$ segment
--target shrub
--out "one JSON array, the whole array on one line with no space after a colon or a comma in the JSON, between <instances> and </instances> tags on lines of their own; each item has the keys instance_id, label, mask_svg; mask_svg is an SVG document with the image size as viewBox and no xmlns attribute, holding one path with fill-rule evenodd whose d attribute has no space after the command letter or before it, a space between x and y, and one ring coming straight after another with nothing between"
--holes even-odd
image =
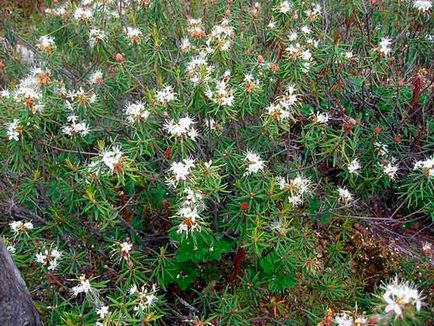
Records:
<instances>
[{"instance_id":1,"label":"shrub","mask_svg":"<svg viewBox=\"0 0 434 326\"><path fill-rule=\"evenodd\" d=\"M1 176L2 228L10 252L26 280L42 318L48 325L179 325L289 325L296 324L347 325L428 323L432 283L432 252L429 242L422 246L434 221L434 138L432 61L433 53L431 1L348 1L344 2L232 1L83 0L67 2L51 1L41 13L35 12L25 24L19 10L6 10L0 66ZM405 249L412 257L394 252Z\"/></svg>"}]
</instances>

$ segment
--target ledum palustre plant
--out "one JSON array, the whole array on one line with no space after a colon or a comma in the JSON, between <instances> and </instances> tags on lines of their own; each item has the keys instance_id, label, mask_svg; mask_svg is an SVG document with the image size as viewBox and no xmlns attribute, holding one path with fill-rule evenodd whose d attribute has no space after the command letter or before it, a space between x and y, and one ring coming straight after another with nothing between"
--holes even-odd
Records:
<instances>
[{"instance_id":1,"label":"ledum palustre plant","mask_svg":"<svg viewBox=\"0 0 434 326\"><path fill-rule=\"evenodd\" d=\"M431 1L279 1L86 0L80 1L47 1L29 17L14 3L6 4L3 11L0 65L0 90L1 230L11 255L25 279L41 317L46 325L390 325L428 324L432 309L432 253L430 237L434 220L433 54L434 28Z\"/></svg>"}]
</instances>

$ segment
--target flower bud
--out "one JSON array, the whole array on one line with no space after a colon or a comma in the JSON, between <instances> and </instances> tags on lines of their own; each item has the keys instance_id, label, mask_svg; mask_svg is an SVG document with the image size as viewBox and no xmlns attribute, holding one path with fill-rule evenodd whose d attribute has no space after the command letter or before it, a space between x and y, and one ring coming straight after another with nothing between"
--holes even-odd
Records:
<instances>
[{"instance_id":1,"label":"flower bud","mask_svg":"<svg viewBox=\"0 0 434 326\"><path fill-rule=\"evenodd\" d=\"M124 57L121 53L117 53L115 57L116 62L120 64L123 64L124 62Z\"/></svg>"}]
</instances>

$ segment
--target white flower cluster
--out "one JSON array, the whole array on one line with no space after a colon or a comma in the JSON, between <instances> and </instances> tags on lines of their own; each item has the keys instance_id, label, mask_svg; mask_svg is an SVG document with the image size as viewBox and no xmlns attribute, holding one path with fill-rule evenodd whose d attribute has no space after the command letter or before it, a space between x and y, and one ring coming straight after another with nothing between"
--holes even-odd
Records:
<instances>
[{"instance_id":1,"label":"white flower cluster","mask_svg":"<svg viewBox=\"0 0 434 326\"><path fill-rule=\"evenodd\" d=\"M390 178L390 179L394 180L399 169L397 165L394 165L394 161L393 157L391 161L384 161L384 162L380 164L380 166L382 169L384 174Z\"/></svg>"},{"instance_id":2,"label":"white flower cluster","mask_svg":"<svg viewBox=\"0 0 434 326\"><path fill-rule=\"evenodd\" d=\"M15 235L17 235L21 233L27 233L27 231L33 229L34 226L33 226L32 222L24 222L24 223L21 221L14 221L9 223L11 230Z\"/></svg>"},{"instance_id":3,"label":"white flower cluster","mask_svg":"<svg viewBox=\"0 0 434 326\"><path fill-rule=\"evenodd\" d=\"M91 10L87 8L79 7L75 10L73 17L78 20L84 22L89 21L92 17L93 15Z\"/></svg>"},{"instance_id":4,"label":"white flower cluster","mask_svg":"<svg viewBox=\"0 0 434 326\"><path fill-rule=\"evenodd\" d=\"M297 60L301 60L302 70L304 72L308 72L314 61L313 56L311 50L317 48L319 44L319 40L312 36L312 32L311 28L307 25L303 25L297 30L291 31L288 37L289 42L286 50L291 58Z\"/></svg>"},{"instance_id":5,"label":"white flower cluster","mask_svg":"<svg viewBox=\"0 0 434 326\"><path fill-rule=\"evenodd\" d=\"M102 30L94 28L95 29L91 29L89 33L89 43L90 47L94 47L96 45L105 41L106 41L107 37L105 32Z\"/></svg>"},{"instance_id":6,"label":"white flower cluster","mask_svg":"<svg viewBox=\"0 0 434 326\"><path fill-rule=\"evenodd\" d=\"M313 21L318 18L321 14L322 9L320 5L318 4L312 4L310 9L305 10L304 12L307 17L309 21Z\"/></svg>"},{"instance_id":7,"label":"white flower cluster","mask_svg":"<svg viewBox=\"0 0 434 326\"><path fill-rule=\"evenodd\" d=\"M399 281L397 276L388 284L383 284L382 288L385 292L383 293L382 298L386 304L385 311L386 314L391 313L397 318L401 318L406 310L406 309L411 307L416 309L419 312L423 304L423 298L420 293L417 289L412 283L408 282Z\"/></svg>"},{"instance_id":8,"label":"white flower cluster","mask_svg":"<svg viewBox=\"0 0 434 326\"><path fill-rule=\"evenodd\" d=\"M165 104L167 104L175 100L176 99L176 95L171 85L167 85L161 90L157 91L155 98L157 102L164 105Z\"/></svg>"},{"instance_id":9,"label":"white flower cluster","mask_svg":"<svg viewBox=\"0 0 434 326\"><path fill-rule=\"evenodd\" d=\"M204 195L196 192L189 188L184 189L185 197L181 206L178 210L177 215L181 222L178 226L177 233L183 233L188 237L189 234L197 231L200 232L203 221L199 214L203 211L204 207L202 200Z\"/></svg>"},{"instance_id":10,"label":"white flower cluster","mask_svg":"<svg viewBox=\"0 0 434 326\"><path fill-rule=\"evenodd\" d=\"M102 162L112 171L114 171L116 166L120 163L123 153L120 148L120 147L115 146L112 150L102 152Z\"/></svg>"},{"instance_id":11,"label":"white flower cluster","mask_svg":"<svg viewBox=\"0 0 434 326\"><path fill-rule=\"evenodd\" d=\"M56 47L54 38L46 35L40 37L38 42L36 45L36 46L38 49L46 54L50 54Z\"/></svg>"},{"instance_id":12,"label":"white flower cluster","mask_svg":"<svg viewBox=\"0 0 434 326\"><path fill-rule=\"evenodd\" d=\"M36 263L40 263L44 266L48 265L48 270L50 271L54 271L58 266L59 261L62 255L62 252L55 248L56 249L48 250L46 249L36 255Z\"/></svg>"},{"instance_id":13,"label":"white flower cluster","mask_svg":"<svg viewBox=\"0 0 434 326\"><path fill-rule=\"evenodd\" d=\"M223 19L221 22L213 27L209 36L207 43L208 46L214 45L214 50L220 50L225 52L230 50L234 36L234 28L230 24L228 19Z\"/></svg>"},{"instance_id":14,"label":"white flower cluster","mask_svg":"<svg viewBox=\"0 0 434 326\"><path fill-rule=\"evenodd\" d=\"M103 306L99 307L96 311L96 312L98 315L99 319L104 319L108 314L109 316L109 307L107 306Z\"/></svg>"},{"instance_id":15,"label":"white flower cluster","mask_svg":"<svg viewBox=\"0 0 434 326\"><path fill-rule=\"evenodd\" d=\"M138 102L134 103L128 103L125 109L125 113L127 116L127 118L130 123L134 123L139 121L146 120L150 115L150 111L149 111L145 108L145 104L142 102Z\"/></svg>"},{"instance_id":16,"label":"white flower cluster","mask_svg":"<svg viewBox=\"0 0 434 326\"><path fill-rule=\"evenodd\" d=\"M121 167L121 162L123 158L123 152L119 146L113 146L111 149L103 151L100 155L100 159L92 161L89 165L89 171L97 174L101 173L104 167L108 168L110 173L116 173L120 171Z\"/></svg>"},{"instance_id":17,"label":"white flower cluster","mask_svg":"<svg viewBox=\"0 0 434 326\"><path fill-rule=\"evenodd\" d=\"M129 296L135 296L135 302L138 304L133 309L139 314L146 311L155 304L158 299L157 295L158 289L154 283L150 290L145 286L141 286L140 289L134 283L129 290Z\"/></svg>"},{"instance_id":18,"label":"white flower cluster","mask_svg":"<svg viewBox=\"0 0 434 326\"><path fill-rule=\"evenodd\" d=\"M296 91L294 86L290 85L285 93L276 99L275 103L270 104L266 109L267 113L273 120L278 121L283 121L289 119L293 114L293 108L298 102L298 95L295 93Z\"/></svg>"},{"instance_id":19,"label":"white flower cluster","mask_svg":"<svg viewBox=\"0 0 434 326\"><path fill-rule=\"evenodd\" d=\"M76 135L78 134L82 136L86 136L89 132L89 126L84 122L78 122L78 118L76 115L72 114L67 117L68 124L62 127L62 132L67 135L70 136Z\"/></svg>"},{"instance_id":20,"label":"white flower cluster","mask_svg":"<svg viewBox=\"0 0 434 326\"><path fill-rule=\"evenodd\" d=\"M396 160L396 159L392 157L389 159L387 159L388 154L389 156L389 151L387 145L380 142L375 142L374 145L377 151L378 155L382 157L384 159L379 164L380 169L382 170L383 174L393 180L396 178L397 173L399 169L398 165L395 164Z\"/></svg>"},{"instance_id":21,"label":"white flower cluster","mask_svg":"<svg viewBox=\"0 0 434 326\"><path fill-rule=\"evenodd\" d=\"M432 7L432 1L430 0L414 0L413 5L414 8L418 10L423 12L424 13L429 11Z\"/></svg>"},{"instance_id":22,"label":"white flower cluster","mask_svg":"<svg viewBox=\"0 0 434 326\"><path fill-rule=\"evenodd\" d=\"M32 113L41 112L44 106L39 102L42 98L41 86L44 86L48 84L50 79L50 71L39 68L33 68L29 75L22 79L18 85L14 93L14 99L18 102L23 103L25 107L29 109Z\"/></svg>"},{"instance_id":23,"label":"white flower cluster","mask_svg":"<svg viewBox=\"0 0 434 326\"><path fill-rule=\"evenodd\" d=\"M6 130L7 136L9 140L13 140L18 141L20 136L20 132L19 121L18 119L14 119L11 123L6 124Z\"/></svg>"},{"instance_id":24,"label":"white flower cluster","mask_svg":"<svg viewBox=\"0 0 434 326\"><path fill-rule=\"evenodd\" d=\"M247 168L245 173L243 174L245 175L254 174L264 169L264 162L259 155L251 151L247 151L245 155L245 159L244 159L247 164Z\"/></svg>"},{"instance_id":25,"label":"white flower cluster","mask_svg":"<svg viewBox=\"0 0 434 326\"><path fill-rule=\"evenodd\" d=\"M432 157L425 160L417 161L414 166L414 170L422 170L423 174L427 177L433 177L434 175L434 157Z\"/></svg>"},{"instance_id":26,"label":"white flower cluster","mask_svg":"<svg viewBox=\"0 0 434 326\"><path fill-rule=\"evenodd\" d=\"M121 254L124 259L128 260L130 251L134 248L133 247L132 243L128 241L123 241L125 242L119 243L119 245Z\"/></svg>"},{"instance_id":27,"label":"white flower cluster","mask_svg":"<svg viewBox=\"0 0 434 326\"><path fill-rule=\"evenodd\" d=\"M326 125L330 119L330 115L326 112L315 112L317 113L313 114L313 123L315 124L319 124Z\"/></svg>"},{"instance_id":28,"label":"white flower cluster","mask_svg":"<svg viewBox=\"0 0 434 326\"><path fill-rule=\"evenodd\" d=\"M243 81L245 85L245 89L247 93L251 93L252 91L260 86L260 81L253 76L251 73L245 75Z\"/></svg>"},{"instance_id":29,"label":"white flower cluster","mask_svg":"<svg viewBox=\"0 0 434 326\"><path fill-rule=\"evenodd\" d=\"M388 56L392 49L391 47L392 41L390 38L383 37L380 41L379 45L378 50L383 56Z\"/></svg>"},{"instance_id":30,"label":"white flower cluster","mask_svg":"<svg viewBox=\"0 0 434 326\"><path fill-rule=\"evenodd\" d=\"M103 74L100 70L96 70L96 71L92 73L89 77L89 83L92 85L102 85L104 82Z\"/></svg>"},{"instance_id":31,"label":"white flower cluster","mask_svg":"<svg viewBox=\"0 0 434 326\"><path fill-rule=\"evenodd\" d=\"M203 38L206 34L203 23L201 19L196 19L192 18L188 20L188 24L187 31L192 38L197 39Z\"/></svg>"},{"instance_id":32,"label":"white flower cluster","mask_svg":"<svg viewBox=\"0 0 434 326\"><path fill-rule=\"evenodd\" d=\"M171 165L170 169L169 169L173 176L167 179L167 184L170 186L175 187L179 182L180 181L186 181L191 172L191 170L195 165L194 159L189 158L187 159L182 160L184 161L177 162L173 162Z\"/></svg>"},{"instance_id":33,"label":"white flower cluster","mask_svg":"<svg viewBox=\"0 0 434 326\"><path fill-rule=\"evenodd\" d=\"M283 1L278 5L274 8L275 11L283 14L287 14L291 11L292 7L292 5L289 1L285 0L286 1Z\"/></svg>"},{"instance_id":34,"label":"white flower cluster","mask_svg":"<svg viewBox=\"0 0 434 326\"><path fill-rule=\"evenodd\" d=\"M361 165L358 161L357 158L354 158L347 166L348 172L351 174L356 174L356 175L360 172L357 172L361 169Z\"/></svg>"},{"instance_id":35,"label":"white flower cluster","mask_svg":"<svg viewBox=\"0 0 434 326\"><path fill-rule=\"evenodd\" d=\"M198 55L193 57L186 67L186 71L189 77L190 81L194 84L203 84L211 80L211 74L215 67L208 65L207 58L207 53L203 51Z\"/></svg>"},{"instance_id":36,"label":"white flower cluster","mask_svg":"<svg viewBox=\"0 0 434 326\"><path fill-rule=\"evenodd\" d=\"M221 106L226 106L230 107L233 106L234 100L233 90L230 86L228 81L231 73L227 71L224 76L222 80L214 80L214 87L215 88L211 89L211 85L207 85L205 92L205 95L211 100L217 104Z\"/></svg>"},{"instance_id":37,"label":"white flower cluster","mask_svg":"<svg viewBox=\"0 0 434 326\"><path fill-rule=\"evenodd\" d=\"M337 326L355 326L353 325L362 326L367 326L369 323L367 318L366 317L362 315L352 314L351 315L345 312L341 312L334 317L334 322L335 322Z\"/></svg>"},{"instance_id":38,"label":"white flower cluster","mask_svg":"<svg viewBox=\"0 0 434 326\"><path fill-rule=\"evenodd\" d=\"M92 291L92 288L89 280L87 279L86 279L85 275L81 275L79 278L79 284L71 289L74 296L78 296L78 294L83 293L87 294L88 293Z\"/></svg>"},{"instance_id":39,"label":"white flower cluster","mask_svg":"<svg viewBox=\"0 0 434 326\"><path fill-rule=\"evenodd\" d=\"M338 190L339 200L340 201L345 204L348 204L354 200L354 196L353 195L349 190L344 187L338 187L337 190Z\"/></svg>"},{"instance_id":40,"label":"white flower cluster","mask_svg":"<svg viewBox=\"0 0 434 326\"><path fill-rule=\"evenodd\" d=\"M86 106L95 103L97 99L97 95L95 93L92 89L86 91L81 87L77 90L73 90L69 91L65 94L68 99L81 106Z\"/></svg>"},{"instance_id":41,"label":"white flower cluster","mask_svg":"<svg viewBox=\"0 0 434 326\"><path fill-rule=\"evenodd\" d=\"M312 184L311 180L300 175L288 182L284 177L278 177L278 182L280 190L287 190L289 193L288 200L294 207L298 207L302 205L306 199L310 197L312 193Z\"/></svg>"},{"instance_id":42,"label":"white flower cluster","mask_svg":"<svg viewBox=\"0 0 434 326\"><path fill-rule=\"evenodd\" d=\"M187 137L194 141L195 141L198 135L198 133L194 126L195 123L193 119L188 116L180 118L178 122L176 122L173 120L168 121L164 126L164 128L171 136L183 139L187 138Z\"/></svg>"},{"instance_id":43,"label":"white flower cluster","mask_svg":"<svg viewBox=\"0 0 434 326\"><path fill-rule=\"evenodd\" d=\"M127 38L134 44L138 44L141 40L143 35L139 28L131 27L127 27L126 30Z\"/></svg>"}]
</instances>

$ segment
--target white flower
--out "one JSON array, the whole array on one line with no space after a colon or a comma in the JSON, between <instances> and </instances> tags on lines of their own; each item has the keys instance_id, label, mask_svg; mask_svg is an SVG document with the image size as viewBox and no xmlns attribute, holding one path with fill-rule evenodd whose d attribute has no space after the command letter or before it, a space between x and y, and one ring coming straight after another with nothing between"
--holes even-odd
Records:
<instances>
[{"instance_id":1,"label":"white flower","mask_svg":"<svg viewBox=\"0 0 434 326\"><path fill-rule=\"evenodd\" d=\"M357 159L353 159L347 166L348 170L350 174L358 174L358 170L362 169L361 168L361 166Z\"/></svg>"},{"instance_id":2,"label":"white flower","mask_svg":"<svg viewBox=\"0 0 434 326\"><path fill-rule=\"evenodd\" d=\"M353 194L350 194L352 193L347 190L349 189L338 187L339 200L345 203L348 203L354 200Z\"/></svg>"},{"instance_id":3,"label":"white flower","mask_svg":"<svg viewBox=\"0 0 434 326\"><path fill-rule=\"evenodd\" d=\"M389 38L387 38L383 37L380 42L379 45L379 49L380 53L381 53L385 56L387 56L392 50L390 46L391 46L392 40Z\"/></svg>"},{"instance_id":4,"label":"white flower","mask_svg":"<svg viewBox=\"0 0 434 326\"><path fill-rule=\"evenodd\" d=\"M180 49L183 52L189 51L191 47L191 43L189 39L187 38L183 38L181 42Z\"/></svg>"},{"instance_id":5,"label":"white flower","mask_svg":"<svg viewBox=\"0 0 434 326\"><path fill-rule=\"evenodd\" d=\"M184 159L184 161L182 162L173 162L171 165L170 170L174 176L176 183L182 180L182 181L186 181L191 171L191 168L194 167L194 160L192 159Z\"/></svg>"},{"instance_id":6,"label":"white flower","mask_svg":"<svg viewBox=\"0 0 434 326\"><path fill-rule=\"evenodd\" d=\"M219 105L223 106L227 106L231 107L233 104L234 100L233 91L228 83L224 78L223 80L217 81L216 82L215 88L215 92L209 92L211 93L206 95ZM225 77L229 79L229 76Z\"/></svg>"},{"instance_id":7,"label":"white flower","mask_svg":"<svg viewBox=\"0 0 434 326\"><path fill-rule=\"evenodd\" d=\"M72 288L72 293L73 291L74 296L76 296L81 293L87 293L92 290L90 282L86 279L85 275L81 275L79 279L79 285L76 286Z\"/></svg>"},{"instance_id":8,"label":"white flower","mask_svg":"<svg viewBox=\"0 0 434 326\"><path fill-rule=\"evenodd\" d=\"M138 286L134 284L134 285L131 286L129 290L129 295L131 295L137 292L138 291L137 287Z\"/></svg>"},{"instance_id":9,"label":"white flower","mask_svg":"<svg viewBox=\"0 0 434 326\"><path fill-rule=\"evenodd\" d=\"M127 118L130 123L134 123L141 120L145 120L149 117L150 113L147 109L146 111L145 104L142 102L137 102L135 103L130 103L126 105L125 111Z\"/></svg>"},{"instance_id":10,"label":"white flower","mask_svg":"<svg viewBox=\"0 0 434 326\"><path fill-rule=\"evenodd\" d=\"M291 10L292 6L290 2L288 1L284 1L279 5L274 9L274 10L283 14L286 14Z\"/></svg>"},{"instance_id":11,"label":"white flower","mask_svg":"<svg viewBox=\"0 0 434 326\"><path fill-rule=\"evenodd\" d=\"M156 301L157 300L157 296L155 294L151 293L146 295L145 296L145 305L147 305L149 307L153 305Z\"/></svg>"},{"instance_id":12,"label":"white flower","mask_svg":"<svg viewBox=\"0 0 434 326\"><path fill-rule=\"evenodd\" d=\"M290 204L291 202L292 206L297 207L301 205L302 203L303 205L303 200L301 196L297 195L291 195L293 196L289 196L288 199L288 200Z\"/></svg>"},{"instance_id":13,"label":"white flower","mask_svg":"<svg viewBox=\"0 0 434 326\"><path fill-rule=\"evenodd\" d=\"M375 142L374 145L378 151L378 153L382 156L386 156L388 153L388 149L387 145L379 142Z\"/></svg>"},{"instance_id":14,"label":"white flower","mask_svg":"<svg viewBox=\"0 0 434 326\"><path fill-rule=\"evenodd\" d=\"M186 233L187 235L196 231L200 231L201 229L201 224L199 223L201 220L197 207L183 206L178 211L178 215L182 221L181 222L178 226L177 234L178 233Z\"/></svg>"},{"instance_id":15,"label":"white flower","mask_svg":"<svg viewBox=\"0 0 434 326\"><path fill-rule=\"evenodd\" d=\"M97 44L105 41L107 37L105 32L103 30L97 29L91 29L89 33L89 41L90 47L94 47Z\"/></svg>"},{"instance_id":16,"label":"white flower","mask_svg":"<svg viewBox=\"0 0 434 326\"><path fill-rule=\"evenodd\" d=\"M422 247L422 251L424 252L428 252L431 251L432 247L432 244L430 242L426 241L425 241Z\"/></svg>"},{"instance_id":17,"label":"white flower","mask_svg":"<svg viewBox=\"0 0 434 326\"><path fill-rule=\"evenodd\" d=\"M102 161L113 173L115 170L115 168L119 163L121 159L123 154L120 148L120 147L115 146L112 150L102 152Z\"/></svg>"},{"instance_id":18,"label":"white flower","mask_svg":"<svg viewBox=\"0 0 434 326\"><path fill-rule=\"evenodd\" d=\"M312 8L312 9L305 10L305 12L306 16L310 19L315 19L320 13L321 15L321 6L317 4L314 4Z\"/></svg>"},{"instance_id":19,"label":"white flower","mask_svg":"<svg viewBox=\"0 0 434 326\"><path fill-rule=\"evenodd\" d=\"M299 175L293 179L288 181L282 177L278 177L279 188L282 190L287 190L290 194L288 197L288 201L295 207L301 206L306 198L312 194L312 183L309 179Z\"/></svg>"},{"instance_id":20,"label":"white flower","mask_svg":"<svg viewBox=\"0 0 434 326\"><path fill-rule=\"evenodd\" d=\"M13 245L8 245L6 249L7 249L7 250L10 254L14 254L16 251L16 247Z\"/></svg>"},{"instance_id":21,"label":"white flower","mask_svg":"<svg viewBox=\"0 0 434 326\"><path fill-rule=\"evenodd\" d=\"M289 85L287 88L287 92L283 93L285 94L279 98L278 102L284 109L288 110L298 102L298 98L296 93L295 95L295 88L293 85Z\"/></svg>"},{"instance_id":22,"label":"white flower","mask_svg":"<svg viewBox=\"0 0 434 326\"><path fill-rule=\"evenodd\" d=\"M134 43L138 43L140 41L142 37L142 33L140 30L140 29L133 27L127 27L127 31L126 31L128 39L132 42Z\"/></svg>"},{"instance_id":23,"label":"white flower","mask_svg":"<svg viewBox=\"0 0 434 326\"><path fill-rule=\"evenodd\" d=\"M127 256L132 249L133 247L132 243L126 242L124 242L120 244L120 248L122 255Z\"/></svg>"},{"instance_id":24,"label":"white flower","mask_svg":"<svg viewBox=\"0 0 434 326\"><path fill-rule=\"evenodd\" d=\"M234 28L229 24L229 19L223 19L221 22L213 27L209 36L208 43L210 45L215 45L215 49L219 49L222 51L228 51L231 47L233 39L234 32Z\"/></svg>"},{"instance_id":25,"label":"white flower","mask_svg":"<svg viewBox=\"0 0 434 326\"><path fill-rule=\"evenodd\" d=\"M398 171L398 166L394 166L391 161L386 162L388 163L383 163L381 167L382 167L383 173L389 177L391 179L395 179L397 171Z\"/></svg>"},{"instance_id":26,"label":"white flower","mask_svg":"<svg viewBox=\"0 0 434 326\"><path fill-rule=\"evenodd\" d=\"M302 52L301 58L306 61L311 61L312 59L312 55L310 51L311 50L306 50Z\"/></svg>"},{"instance_id":27,"label":"white flower","mask_svg":"<svg viewBox=\"0 0 434 326\"><path fill-rule=\"evenodd\" d=\"M311 30L309 26L305 25L301 27L301 31L305 34L310 34L311 32Z\"/></svg>"},{"instance_id":28,"label":"white flower","mask_svg":"<svg viewBox=\"0 0 434 326\"><path fill-rule=\"evenodd\" d=\"M7 124L6 126L6 130L7 136L9 140L13 140L18 141L19 139L20 134L19 131L19 121L18 119L14 119L13 122Z\"/></svg>"},{"instance_id":29,"label":"white flower","mask_svg":"<svg viewBox=\"0 0 434 326\"><path fill-rule=\"evenodd\" d=\"M29 230L33 229L33 225L31 222L27 222L23 223L22 221L12 221L14 222L10 222L9 225L12 231L17 235L20 233L25 233Z\"/></svg>"},{"instance_id":30,"label":"white flower","mask_svg":"<svg viewBox=\"0 0 434 326\"><path fill-rule=\"evenodd\" d=\"M352 59L354 56L354 54L350 51L348 51L344 53L345 58L348 59Z\"/></svg>"},{"instance_id":31,"label":"white flower","mask_svg":"<svg viewBox=\"0 0 434 326\"><path fill-rule=\"evenodd\" d=\"M250 175L248 174L256 173L264 168L264 162L259 155L248 150L245 156L245 162L246 160L248 166L245 175Z\"/></svg>"},{"instance_id":32,"label":"white flower","mask_svg":"<svg viewBox=\"0 0 434 326\"><path fill-rule=\"evenodd\" d=\"M293 42L294 41L296 40L298 36L297 34L298 33L294 31L290 33L289 36L289 41Z\"/></svg>"},{"instance_id":33,"label":"white flower","mask_svg":"<svg viewBox=\"0 0 434 326\"><path fill-rule=\"evenodd\" d=\"M82 136L86 136L89 132L89 126L84 122L78 122L78 117L72 114L73 115L68 116L67 118L68 122L70 123L62 127L62 132L67 135L69 136L73 136L74 135L79 134Z\"/></svg>"},{"instance_id":34,"label":"white flower","mask_svg":"<svg viewBox=\"0 0 434 326\"><path fill-rule=\"evenodd\" d=\"M267 26L269 29L274 30L276 27L276 22L273 20L271 20Z\"/></svg>"},{"instance_id":35,"label":"white flower","mask_svg":"<svg viewBox=\"0 0 434 326\"><path fill-rule=\"evenodd\" d=\"M47 269L50 271L55 271L53 270L57 269L58 265L58 261L56 260L51 260L49 263L49 265Z\"/></svg>"},{"instance_id":36,"label":"white flower","mask_svg":"<svg viewBox=\"0 0 434 326\"><path fill-rule=\"evenodd\" d=\"M170 102L175 100L176 96L175 91L174 93L173 88L171 85L167 85L161 90L157 92L155 97L157 102L161 103L162 104L166 104Z\"/></svg>"},{"instance_id":37,"label":"white flower","mask_svg":"<svg viewBox=\"0 0 434 326\"><path fill-rule=\"evenodd\" d=\"M352 326L353 324L353 319L351 316L344 312L341 313L335 316L334 321L337 325L338 326Z\"/></svg>"},{"instance_id":38,"label":"white flower","mask_svg":"<svg viewBox=\"0 0 434 326\"><path fill-rule=\"evenodd\" d=\"M408 307L414 307L419 312L423 304L421 294L413 284L409 282L400 282L397 276L388 284L383 284L381 288L385 291L382 298L386 304L385 311L387 313L393 313L397 319L403 317L403 311Z\"/></svg>"},{"instance_id":39,"label":"white flower","mask_svg":"<svg viewBox=\"0 0 434 326\"><path fill-rule=\"evenodd\" d=\"M53 271L58 267L60 258L61 258L62 254L62 252L61 252L55 248L50 251L46 249L43 252L36 254L36 262L41 263L45 267L48 263L48 268L46 268L50 271Z\"/></svg>"},{"instance_id":40,"label":"white flower","mask_svg":"<svg viewBox=\"0 0 434 326\"><path fill-rule=\"evenodd\" d=\"M316 112L315 116L314 114L314 120L313 118L314 123L323 124L327 124L330 118L330 115L326 112L322 113L320 112Z\"/></svg>"},{"instance_id":41,"label":"white flower","mask_svg":"<svg viewBox=\"0 0 434 326\"><path fill-rule=\"evenodd\" d=\"M171 136L176 137L183 138L188 137L192 140L195 141L198 134L196 130L193 126L195 123L193 119L192 119L188 116L181 118L177 123L173 120L170 121L165 124L164 127Z\"/></svg>"},{"instance_id":42,"label":"white flower","mask_svg":"<svg viewBox=\"0 0 434 326\"><path fill-rule=\"evenodd\" d=\"M40 37L37 46L40 50L48 54L55 48L55 45L54 38L53 38L49 36L45 35Z\"/></svg>"},{"instance_id":43,"label":"white flower","mask_svg":"<svg viewBox=\"0 0 434 326\"><path fill-rule=\"evenodd\" d=\"M62 255L62 252L56 249L56 248L52 250L51 251L50 256L55 259L57 260L58 258L59 260Z\"/></svg>"},{"instance_id":44,"label":"white flower","mask_svg":"<svg viewBox=\"0 0 434 326\"><path fill-rule=\"evenodd\" d=\"M158 298L156 295L158 289L154 283L149 291L145 286L142 286L139 292L136 285L134 285L134 290L135 290L132 294L137 293L137 300L136 298L138 305L133 309L138 313L149 308L153 305L154 305Z\"/></svg>"},{"instance_id":45,"label":"white flower","mask_svg":"<svg viewBox=\"0 0 434 326\"><path fill-rule=\"evenodd\" d=\"M86 21L92 18L92 11L89 9L79 7L75 10L74 14L74 18L81 21Z\"/></svg>"},{"instance_id":46,"label":"white flower","mask_svg":"<svg viewBox=\"0 0 434 326\"><path fill-rule=\"evenodd\" d=\"M10 94L9 90L5 89L3 90L1 90L0 93L0 97L9 98L11 96L11 92Z\"/></svg>"},{"instance_id":47,"label":"white flower","mask_svg":"<svg viewBox=\"0 0 434 326\"><path fill-rule=\"evenodd\" d=\"M99 315L99 319L104 319L106 315L110 314L109 313L109 307L107 306L102 306L95 312Z\"/></svg>"},{"instance_id":48,"label":"white flower","mask_svg":"<svg viewBox=\"0 0 434 326\"><path fill-rule=\"evenodd\" d=\"M37 254L36 255L36 262L40 263L44 263L47 257L47 254L39 253ZM47 253L47 251L44 252Z\"/></svg>"},{"instance_id":49,"label":"white flower","mask_svg":"<svg viewBox=\"0 0 434 326\"><path fill-rule=\"evenodd\" d=\"M312 184L311 180L300 175L298 175L295 179L291 180L290 184L291 188L295 188L301 196L309 195L311 191Z\"/></svg>"},{"instance_id":50,"label":"white flower","mask_svg":"<svg viewBox=\"0 0 434 326\"><path fill-rule=\"evenodd\" d=\"M424 175L431 177L433 177L434 175L434 156L425 160L417 161L414 166L414 170L418 170L419 169L423 171Z\"/></svg>"},{"instance_id":51,"label":"white flower","mask_svg":"<svg viewBox=\"0 0 434 326\"><path fill-rule=\"evenodd\" d=\"M95 72L90 75L89 79L89 83L94 85L95 84L101 85L102 84L104 80L103 78L103 74L100 70L96 70Z\"/></svg>"},{"instance_id":52,"label":"white flower","mask_svg":"<svg viewBox=\"0 0 434 326\"><path fill-rule=\"evenodd\" d=\"M266 109L267 112L273 120L279 121L288 119L290 116L290 112L287 110L283 109L281 105L277 103L278 104L275 104L271 103Z\"/></svg>"},{"instance_id":53,"label":"white flower","mask_svg":"<svg viewBox=\"0 0 434 326\"><path fill-rule=\"evenodd\" d=\"M413 7L418 10L424 12L429 11L432 7L432 2L429 0L415 0L413 3Z\"/></svg>"}]
</instances>

